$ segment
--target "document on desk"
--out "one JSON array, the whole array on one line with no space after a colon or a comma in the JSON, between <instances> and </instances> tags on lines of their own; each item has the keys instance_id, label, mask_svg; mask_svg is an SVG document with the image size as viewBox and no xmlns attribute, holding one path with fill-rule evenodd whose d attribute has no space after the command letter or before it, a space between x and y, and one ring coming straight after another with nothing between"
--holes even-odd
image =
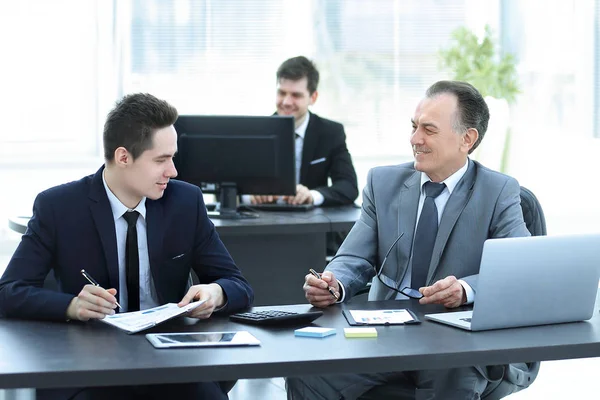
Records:
<instances>
[{"instance_id":1,"label":"document on desk","mask_svg":"<svg viewBox=\"0 0 600 400\"><path fill-rule=\"evenodd\" d=\"M389 310L343 310L343 315L351 326L370 325L385 325L408 324L417 324L421 322L414 313L407 309L391 309Z\"/></svg>"},{"instance_id":2,"label":"document on desk","mask_svg":"<svg viewBox=\"0 0 600 400\"><path fill-rule=\"evenodd\" d=\"M178 307L177 303L169 303L149 309L133 312L119 313L106 317L100 321L116 327L125 331L130 334L139 332L148 329L175 317L185 314L202 304L204 300L191 303L183 307Z\"/></svg>"}]
</instances>

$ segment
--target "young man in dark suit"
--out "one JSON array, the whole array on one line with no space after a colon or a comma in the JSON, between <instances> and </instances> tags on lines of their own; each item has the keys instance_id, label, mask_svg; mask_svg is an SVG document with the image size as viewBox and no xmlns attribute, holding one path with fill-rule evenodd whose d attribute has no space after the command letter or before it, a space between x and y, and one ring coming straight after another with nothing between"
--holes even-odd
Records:
<instances>
[{"instance_id":1,"label":"young man in dark suit","mask_svg":"<svg viewBox=\"0 0 600 400\"><path fill-rule=\"evenodd\" d=\"M357 178L347 146L343 125L321 117L308 111L308 108L316 102L318 94L319 73L314 64L303 55L285 60L276 73L277 80L276 111L278 115L294 115L296 136L296 178L297 184L296 195L283 198L290 204L313 204L317 206L331 206L352 204L358 195ZM267 196L253 195L249 200L252 204L265 203L277 201L278 196ZM331 178L332 184L328 187L328 178Z\"/></svg>"},{"instance_id":2,"label":"young man in dark suit","mask_svg":"<svg viewBox=\"0 0 600 400\"><path fill-rule=\"evenodd\" d=\"M188 316L202 319L207 318L215 311L230 312L250 307L254 293L225 248L207 215L200 188L183 182L170 180L178 175L172 161L177 149L177 134L173 125L178 116L177 110L166 102L148 94L126 95L108 115L104 128L104 150L105 164L94 174L80 180L46 190L37 196L28 228L0 281L0 313L5 317L60 321L100 319L117 312L117 301L124 311L136 311L175 301L183 306L194 300L206 300ZM101 398L164 398L177 394L178 398L211 399L227 399L217 382L190 384L38 391L38 398L71 398L78 399ZM53 273L58 283L59 292L44 288L42 283L49 273ZM88 284L80 272L83 267L98 283L100 287ZM191 269L197 274L200 283L187 288Z\"/></svg>"}]
</instances>

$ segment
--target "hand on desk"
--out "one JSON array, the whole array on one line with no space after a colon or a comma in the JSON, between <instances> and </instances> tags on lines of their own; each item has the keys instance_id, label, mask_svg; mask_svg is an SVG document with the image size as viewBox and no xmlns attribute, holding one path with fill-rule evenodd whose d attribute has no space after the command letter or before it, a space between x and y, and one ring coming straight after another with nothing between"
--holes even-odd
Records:
<instances>
[{"instance_id":1,"label":"hand on desk","mask_svg":"<svg viewBox=\"0 0 600 400\"><path fill-rule=\"evenodd\" d=\"M192 310L188 316L193 318L206 319L211 316L215 309L222 307L225 303L225 296L222 287L214 282L210 284L201 284L192 286L182 300L177 304L180 308L195 300L206 300L205 302Z\"/></svg>"},{"instance_id":2,"label":"hand on desk","mask_svg":"<svg viewBox=\"0 0 600 400\"><path fill-rule=\"evenodd\" d=\"M298 184L296 188L296 196L287 196L265 195L252 195L250 198L251 204L255 204L272 203L276 202L279 198L283 199L286 203L291 204L312 204L314 201L313 197L309 189L305 186Z\"/></svg>"},{"instance_id":3,"label":"hand on desk","mask_svg":"<svg viewBox=\"0 0 600 400\"><path fill-rule=\"evenodd\" d=\"M326 271L321 274L321 280L310 274L305 275L305 282L303 286L306 298L313 306L323 308L335 303L337 300L329 291L329 287L333 288L334 292L339 296L340 290L339 285L332 272Z\"/></svg>"},{"instance_id":4,"label":"hand on desk","mask_svg":"<svg viewBox=\"0 0 600 400\"><path fill-rule=\"evenodd\" d=\"M272 203L278 200L278 196L270 195L251 195L250 200L251 198L251 204L255 204Z\"/></svg>"},{"instance_id":5,"label":"hand on desk","mask_svg":"<svg viewBox=\"0 0 600 400\"><path fill-rule=\"evenodd\" d=\"M436 282L431 286L419 288L419 291L425 296L419 300L420 304L441 304L448 308L454 308L460 306L466 302L466 294L464 288L455 276L449 276Z\"/></svg>"},{"instance_id":6,"label":"hand on desk","mask_svg":"<svg viewBox=\"0 0 600 400\"><path fill-rule=\"evenodd\" d=\"M283 200L289 204L296 204L298 205L303 204L312 204L314 201L313 197L309 189L305 186L298 184L296 188L296 196L283 196Z\"/></svg>"},{"instance_id":7,"label":"hand on desk","mask_svg":"<svg viewBox=\"0 0 600 400\"><path fill-rule=\"evenodd\" d=\"M80 293L69 304L66 314L68 319L75 320L86 321L90 319L102 319L107 315L114 315L117 301L115 296L117 292L115 288L108 289L104 289L100 287L89 284L84 286Z\"/></svg>"}]
</instances>

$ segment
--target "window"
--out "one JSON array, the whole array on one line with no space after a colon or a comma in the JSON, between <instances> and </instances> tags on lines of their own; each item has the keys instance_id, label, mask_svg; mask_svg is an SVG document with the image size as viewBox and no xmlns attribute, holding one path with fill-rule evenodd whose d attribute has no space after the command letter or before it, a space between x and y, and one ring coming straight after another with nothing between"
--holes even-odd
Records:
<instances>
[{"instance_id":1,"label":"window","mask_svg":"<svg viewBox=\"0 0 600 400\"><path fill-rule=\"evenodd\" d=\"M0 32L3 54L3 61L0 67L0 84L3 100L3 125L0 136L0 164L33 163L90 157L99 154L98 142L99 122L97 106L98 70L97 10L95 1L62 0L53 2L39 1L9 1L0 3Z\"/></svg>"},{"instance_id":2,"label":"window","mask_svg":"<svg viewBox=\"0 0 600 400\"><path fill-rule=\"evenodd\" d=\"M131 8L120 8L132 25L126 42L130 48L125 51L129 58L123 76L123 92L147 91L167 99L175 105L181 113L266 115L274 111L275 73L280 63L289 57L304 54L315 61L321 73L320 94L313 111L345 124L350 149L354 155L409 154L410 117L418 100L431 83L444 76L437 70L437 52L449 39L450 31L465 23L465 1L405 0L380 0L367 2L360 0L321 0L294 2L271 0L224 1L210 0L185 0L169 2L136 0L131 3Z\"/></svg>"},{"instance_id":3,"label":"window","mask_svg":"<svg viewBox=\"0 0 600 400\"><path fill-rule=\"evenodd\" d=\"M594 131L594 135L596 138L600 138L600 0L595 0L594 9L594 49L593 53L594 61L593 73L594 85L594 91L593 108L595 117L593 127Z\"/></svg>"},{"instance_id":4,"label":"window","mask_svg":"<svg viewBox=\"0 0 600 400\"><path fill-rule=\"evenodd\" d=\"M513 108L513 125L520 132L528 132L527 136L532 139L541 135L546 138L562 138L566 136L590 139L593 135L594 118L599 114L593 102L594 72L598 67L594 58L594 4L589 1L567 0L556 0L550 3L540 0L536 0L524 2L516 0L503 0L502 38L504 50L515 54L519 63L519 72L522 89L517 106Z\"/></svg>"},{"instance_id":5,"label":"window","mask_svg":"<svg viewBox=\"0 0 600 400\"><path fill-rule=\"evenodd\" d=\"M225 114L268 114L274 110L275 71L279 62L285 58L286 26L284 2L272 0L265 1L251 0L241 2L200 0L191 0L167 2L138 0L131 3L131 9L119 9L130 16L131 30L126 41L129 68L123 72L123 92L147 91L166 99L176 106L180 113Z\"/></svg>"}]
</instances>

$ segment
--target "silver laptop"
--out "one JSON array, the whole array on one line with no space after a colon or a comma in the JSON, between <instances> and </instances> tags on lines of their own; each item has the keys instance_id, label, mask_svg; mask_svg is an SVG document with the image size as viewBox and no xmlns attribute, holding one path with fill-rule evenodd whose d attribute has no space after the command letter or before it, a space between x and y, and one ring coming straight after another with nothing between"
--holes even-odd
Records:
<instances>
[{"instance_id":1,"label":"silver laptop","mask_svg":"<svg viewBox=\"0 0 600 400\"><path fill-rule=\"evenodd\" d=\"M473 310L430 314L425 315L426 319L473 331L580 321L590 319L593 314L600 275L600 234L582 234L563 236L541 236L520 238L488 239L484 244L476 295Z\"/></svg>"}]
</instances>

